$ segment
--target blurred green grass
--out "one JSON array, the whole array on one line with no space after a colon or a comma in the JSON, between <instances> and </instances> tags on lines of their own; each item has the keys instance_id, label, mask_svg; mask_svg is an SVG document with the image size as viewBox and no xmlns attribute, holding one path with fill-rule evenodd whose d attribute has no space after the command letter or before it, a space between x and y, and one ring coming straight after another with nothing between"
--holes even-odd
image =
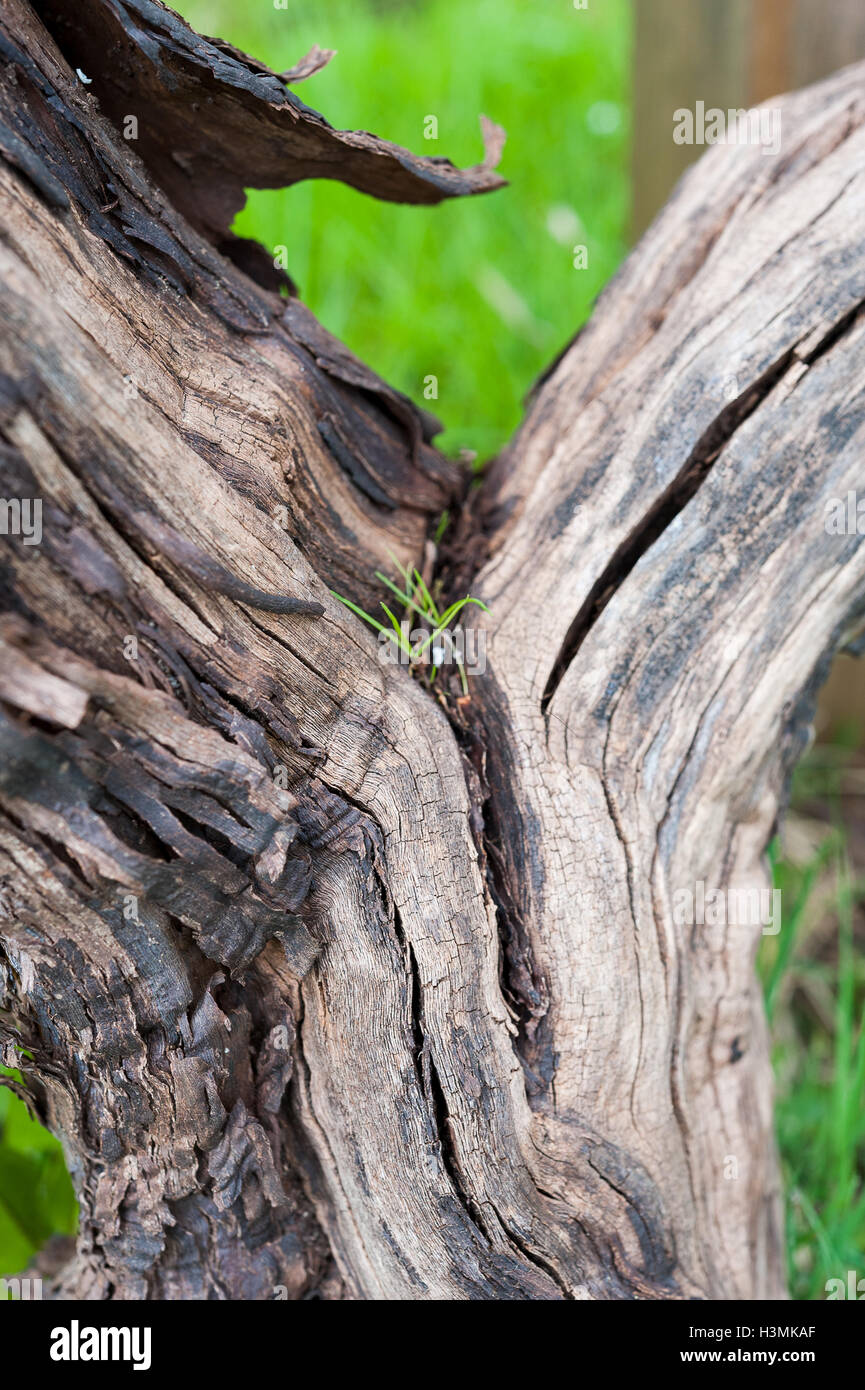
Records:
<instances>
[{"instance_id":1,"label":"blurred green grass","mask_svg":"<svg viewBox=\"0 0 865 1390\"><path fill-rule=\"evenodd\" d=\"M288 0L288 10L230 0L186 0L177 7L198 30L225 38L281 72L316 44L338 50L327 69L291 89L336 127L371 131L421 154L445 156L462 167L481 161L480 112L501 124L509 134L500 170L511 183L507 189L430 208L380 203L333 181L307 182L285 190L252 191L234 229L273 248L286 246L288 269L310 309L366 362L416 400L422 400L424 377L437 376L439 399L427 403L447 427L439 442L449 453L471 448L482 460L499 450L519 421L521 400L534 379L586 319L594 299L624 256L628 213L629 77L631 22L629 0L609 0L578 12L568 0L460 0L411 0L407 3ZM424 139L424 121L431 114L438 120L438 140ZM588 268L575 270L573 247L587 246Z\"/></svg>"},{"instance_id":2,"label":"blurred green grass","mask_svg":"<svg viewBox=\"0 0 865 1390\"><path fill-rule=\"evenodd\" d=\"M60 1143L30 1116L24 1103L7 1088L0 1085L0 1277L17 1273L25 1268L37 1252L56 1234L73 1235L77 1226L77 1205ZM20 1073L0 1067L0 1074L21 1081Z\"/></svg>"},{"instance_id":3,"label":"blurred green grass","mask_svg":"<svg viewBox=\"0 0 865 1390\"><path fill-rule=\"evenodd\" d=\"M865 1277L865 908L865 765L859 737L838 734L834 743L817 745L794 772L791 814L772 855L774 883L782 892L782 931L762 939L759 963L770 1023L776 1088L775 1119L784 1180L788 1273L792 1298L802 1300L825 1299L828 1279L847 1280L848 1270Z\"/></svg>"}]
</instances>

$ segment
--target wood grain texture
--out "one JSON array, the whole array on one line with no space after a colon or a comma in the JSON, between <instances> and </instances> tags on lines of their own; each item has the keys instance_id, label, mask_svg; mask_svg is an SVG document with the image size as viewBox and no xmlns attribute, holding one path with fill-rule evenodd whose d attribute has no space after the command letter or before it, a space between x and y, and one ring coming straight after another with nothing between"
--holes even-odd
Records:
<instances>
[{"instance_id":1,"label":"wood grain texture","mask_svg":"<svg viewBox=\"0 0 865 1390\"><path fill-rule=\"evenodd\" d=\"M539 1106L586 1117L649 1172L657 1208L677 1235L677 1262L708 1296L769 1296L779 1291L780 1262L765 1029L752 963L760 931L675 926L673 895L697 884L740 889L768 882L763 855L783 804L789 771L807 740L814 696L834 651L864 624L861 537L825 534L824 502L857 486L865 424L856 383L863 375L865 274L858 231L865 205L862 68L854 68L825 86L785 102L785 147L776 162L754 149L715 151L690 176L599 305L598 314L542 386L486 500L517 516L482 573L478 592L490 605L491 681L479 682L500 832L508 842L521 948L549 1003L541 1021L532 1019L529 1055L536 1073L551 1075ZM731 1156L740 1178L724 1176ZM617 1060L600 1075L599 1057Z\"/></svg>"},{"instance_id":2,"label":"wood grain texture","mask_svg":"<svg viewBox=\"0 0 865 1390\"><path fill-rule=\"evenodd\" d=\"M597 316L539 386L520 434L465 507L461 474L431 446L434 423L360 365L297 303L254 281L183 215L74 77L60 48L24 0L4 11L0 119L0 421L3 496L43 500L42 545L4 537L0 647L15 669L0 678L0 1032L6 1060L22 1064L33 1105L64 1141L83 1210L77 1255L55 1282L60 1297L489 1300L764 1298L784 1293L765 1027L752 964L760 928L679 926L672 896L700 879L712 887L764 885L763 855L827 660L864 622L865 558L859 538L824 533L822 500L854 486L861 447L863 118L860 69L788 102L782 154L718 150L698 168L603 298ZM419 565L444 505L461 513L440 575L487 598L488 664L466 703L443 681L434 699L329 592L334 587L371 607L371 575L390 550ZM161 10L93 2L94 32L139 8L160 33L174 32Z\"/></svg>"}]
</instances>

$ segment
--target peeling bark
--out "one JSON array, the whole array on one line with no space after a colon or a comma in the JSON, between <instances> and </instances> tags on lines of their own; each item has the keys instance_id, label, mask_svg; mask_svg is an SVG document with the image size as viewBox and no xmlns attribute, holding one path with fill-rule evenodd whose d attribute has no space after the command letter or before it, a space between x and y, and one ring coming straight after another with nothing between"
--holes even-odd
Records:
<instances>
[{"instance_id":1,"label":"peeling bark","mask_svg":"<svg viewBox=\"0 0 865 1390\"><path fill-rule=\"evenodd\" d=\"M327 125L266 69L148 0L89 0L81 6L8 0L0 36L0 450L4 498L43 500L42 545L4 537L0 630L0 1037L39 1115L63 1140L82 1207L78 1251L55 1282L61 1298L671 1299L781 1296L783 1271L766 1031L752 964L760 929L678 925L671 904L679 888L765 885L764 856L830 655L865 623L865 553L858 537L825 534L822 501L856 486L865 430L861 400L865 267L859 242L865 173L862 68L785 101L782 153L716 149L695 169L604 296L596 316L538 387L520 433L467 503L461 472L431 445L438 423L367 370L226 236L245 182L268 187L326 173L382 197L421 202L494 188L499 132L487 130L488 161L466 172ZM371 607L389 552L422 567L442 508L459 513L439 574L487 600L488 668L462 700L455 680L430 693L403 669L380 662L377 642L329 590ZM139 103L160 114L134 151L117 128Z\"/></svg>"},{"instance_id":2,"label":"peeling bark","mask_svg":"<svg viewBox=\"0 0 865 1390\"><path fill-rule=\"evenodd\" d=\"M366 132L338 131L285 87L298 73L277 74L223 41L200 37L175 13L153 0L39 0L36 7L69 60L89 76L102 110L120 127L129 115L140 115L139 154L175 207L192 224L217 240L225 237L236 212L243 206L246 187L283 187L306 178L335 178L379 199L412 204L434 204L447 197L488 191L504 185L494 169L501 151L498 128L486 123L484 161L473 169L459 171L446 158L420 157Z\"/></svg>"}]
</instances>

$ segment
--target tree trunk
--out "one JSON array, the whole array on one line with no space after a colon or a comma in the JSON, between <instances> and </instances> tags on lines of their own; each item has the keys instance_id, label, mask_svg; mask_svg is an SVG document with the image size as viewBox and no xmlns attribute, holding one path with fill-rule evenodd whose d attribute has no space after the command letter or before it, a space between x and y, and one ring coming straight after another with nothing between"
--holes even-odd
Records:
<instances>
[{"instance_id":1,"label":"tree trunk","mask_svg":"<svg viewBox=\"0 0 865 1390\"><path fill-rule=\"evenodd\" d=\"M325 173L382 197L421 202L494 188L499 132L488 126L485 162L465 172L329 126L262 67L148 0L8 0L3 16L0 415L4 499L43 500L41 546L25 530L4 540L0 682L0 1037L41 1119L63 1139L82 1209L77 1255L58 1278L58 1296L95 1298L672 1299L782 1296L784 1274L766 1030L753 964L761 927L679 921L678 894L766 886L765 854L830 656L865 623L865 552L858 535L828 535L822 507L861 482L865 161L862 67L784 101L782 150L715 149L696 168L603 297L595 317L538 387L519 435L470 495L460 471L430 445L437 424L353 359L277 281L267 256L227 232L245 182L271 186ZM455 675L425 683L382 659L375 637L329 590L371 609L390 553L490 605L479 621L487 663L463 698ZM456 516L445 551L428 541L444 507ZM126 118L139 115L140 140L123 139Z\"/></svg>"}]
</instances>

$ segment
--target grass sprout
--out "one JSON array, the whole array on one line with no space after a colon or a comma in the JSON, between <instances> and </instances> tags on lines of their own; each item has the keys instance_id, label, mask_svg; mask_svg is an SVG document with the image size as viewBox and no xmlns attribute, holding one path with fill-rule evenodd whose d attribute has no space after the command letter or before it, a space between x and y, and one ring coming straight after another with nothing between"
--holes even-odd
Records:
<instances>
[{"instance_id":1,"label":"grass sprout","mask_svg":"<svg viewBox=\"0 0 865 1390\"><path fill-rule=\"evenodd\" d=\"M441 608L439 595L434 596L418 569L405 566L391 554L390 558L402 583L402 587L379 570L374 575L400 603L403 615L400 620L387 603L381 599L380 606L389 621L389 626L334 589L330 591L338 600L380 633L387 634L403 654L411 671L415 674L422 666L429 665L429 682L434 683L438 673L438 665L423 661L429 648L434 652L437 639L450 631L458 615L471 604L489 613L488 606L469 594ZM412 644L409 634L408 614L415 614L432 628ZM468 695L468 683L463 661L454 645L454 660L459 672L463 694Z\"/></svg>"}]
</instances>

